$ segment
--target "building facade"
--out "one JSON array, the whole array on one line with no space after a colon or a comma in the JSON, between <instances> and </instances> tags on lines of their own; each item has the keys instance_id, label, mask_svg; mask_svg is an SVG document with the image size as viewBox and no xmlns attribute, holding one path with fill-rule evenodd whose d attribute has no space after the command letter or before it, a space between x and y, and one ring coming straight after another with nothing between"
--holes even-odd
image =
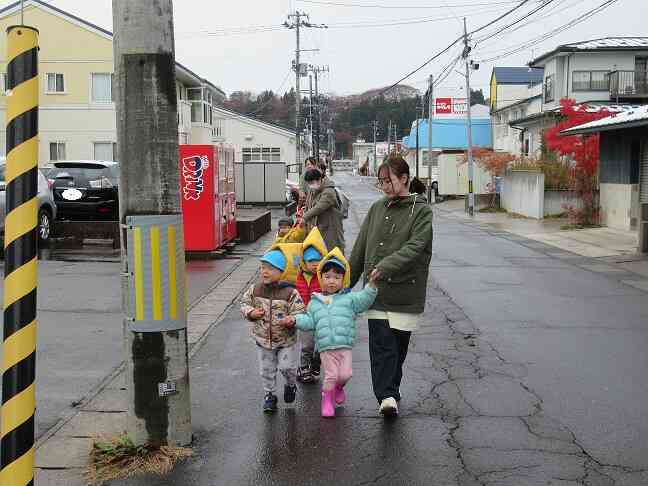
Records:
<instances>
[{"instance_id":1,"label":"building facade","mask_svg":"<svg viewBox=\"0 0 648 486\"><path fill-rule=\"evenodd\" d=\"M114 62L112 33L40 0L25 0L25 16L27 22L37 28L40 34L39 73L40 102L39 115L39 164L44 165L51 161L68 159L111 160L116 159L116 120L113 87ZM212 143L214 129L213 107L224 100L226 93L180 64L176 64L176 79L178 98L179 143ZM0 117L3 121L6 113L6 36L0 39ZM0 10L0 30L20 23L20 1ZM5 154L5 132L0 130L0 153Z\"/></svg>"},{"instance_id":2,"label":"building facade","mask_svg":"<svg viewBox=\"0 0 648 486\"><path fill-rule=\"evenodd\" d=\"M601 223L610 227L627 230L637 230L641 223L641 205L648 205L648 105L575 127L564 131L564 135L583 135L600 134L600 160L599 167Z\"/></svg>"}]
</instances>

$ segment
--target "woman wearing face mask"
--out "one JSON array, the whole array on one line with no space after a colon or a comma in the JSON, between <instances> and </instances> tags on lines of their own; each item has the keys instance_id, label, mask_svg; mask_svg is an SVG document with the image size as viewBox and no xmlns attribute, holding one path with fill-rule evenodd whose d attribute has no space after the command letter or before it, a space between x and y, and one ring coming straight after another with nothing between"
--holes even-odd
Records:
<instances>
[{"instance_id":1,"label":"woman wearing face mask","mask_svg":"<svg viewBox=\"0 0 648 486\"><path fill-rule=\"evenodd\" d=\"M433 238L432 211L424 196L425 186L416 178L410 180L409 165L400 155L392 155L378 168L378 182L385 196L372 205L363 223L350 258L352 288L364 274L366 283L370 276L378 279L378 297L368 313L369 333L369 346L373 389L379 404L379 412L385 416L397 416L403 364L407 355L411 333L417 328L419 319L425 308L427 285Z\"/></svg>"},{"instance_id":2,"label":"woman wearing face mask","mask_svg":"<svg viewBox=\"0 0 648 486\"><path fill-rule=\"evenodd\" d=\"M331 249L337 247L343 252L345 248L343 221L343 215L341 207L341 202L338 198L333 181L323 176L319 170L315 169L308 170L304 177L309 189L307 196L306 210L303 215L303 221L306 225L307 233L314 227L317 226L322 235L327 247Z\"/></svg>"}]
</instances>

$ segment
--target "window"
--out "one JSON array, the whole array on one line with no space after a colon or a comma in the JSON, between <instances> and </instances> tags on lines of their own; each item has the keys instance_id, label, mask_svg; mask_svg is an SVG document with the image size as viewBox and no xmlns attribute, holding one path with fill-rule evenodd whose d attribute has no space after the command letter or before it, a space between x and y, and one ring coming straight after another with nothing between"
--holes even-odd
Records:
<instances>
[{"instance_id":1,"label":"window","mask_svg":"<svg viewBox=\"0 0 648 486\"><path fill-rule=\"evenodd\" d=\"M93 156L94 160L111 161L115 161L117 153L117 144L113 142L94 142L93 147Z\"/></svg>"},{"instance_id":2,"label":"window","mask_svg":"<svg viewBox=\"0 0 648 486\"><path fill-rule=\"evenodd\" d=\"M215 119L214 122L214 136L219 137L224 137L225 120L223 119Z\"/></svg>"},{"instance_id":3,"label":"window","mask_svg":"<svg viewBox=\"0 0 648 486\"><path fill-rule=\"evenodd\" d=\"M92 91L92 102L109 103L114 101L113 90L114 76L110 73L94 73L91 75Z\"/></svg>"},{"instance_id":4,"label":"window","mask_svg":"<svg viewBox=\"0 0 648 486\"><path fill-rule=\"evenodd\" d=\"M545 77L544 88L544 102L547 103L554 101L555 97L554 75L549 75Z\"/></svg>"},{"instance_id":5,"label":"window","mask_svg":"<svg viewBox=\"0 0 648 486\"><path fill-rule=\"evenodd\" d=\"M50 142L50 161L57 161L66 159L66 146L65 142Z\"/></svg>"},{"instance_id":6,"label":"window","mask_svg":"<svg viewBox=\"0 0 648 486\"><path fill-rule=\"evenodd\" d=\"M261 161L276 162L281 161L281 149L276 147L272 148L268 147L243 147L242 150L242 158L243 162L256 161Z\"/></svg>"},{"instance_id":7,"label":"window","mask_svg":"<svg viewBox=\"0 0 648 486\"><path fill-rule=\"evenodd\" d=\"M425 149L422 152L421 162L423 167L428 167L429 163L429 157L430 151ZM432 167L437 167L438 165L438 155L434 153L432 153Z\"/></svg>"},{"instance_id":8,"label":"window","mask_svg":"<svg viewBox=\"0 0 648 486\"><path fill-rule=\"evenodd\" d=\"M47 81L46 92L49 93L65 93L65 88L64 75L59 73L46 73L46 83Z\"/></svg>"},{"instance_id":9,"label":"window","mask_svg":"<svg viewBox=\"0 0 648 486\"><path fill-rule=\"evenodd\" d=\"M572 91L607 91L609 88L609 82L608 71L574 71L573 74Z\"/></svg>"}]
</instances>

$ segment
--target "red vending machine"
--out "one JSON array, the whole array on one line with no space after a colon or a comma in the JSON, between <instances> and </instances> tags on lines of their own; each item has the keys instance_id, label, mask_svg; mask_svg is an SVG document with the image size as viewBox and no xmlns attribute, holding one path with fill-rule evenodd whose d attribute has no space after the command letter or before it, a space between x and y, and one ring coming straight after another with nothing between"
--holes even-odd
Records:
<instances>
[{"instance_id":1,"label":"red vending machine","mask_svg":"<svg viewBox=\"0 0 648 486\"><path fill-rule=\"evenodd\" d=\"M222 233L223 223L222 204L218 196L219 182L218 176L219 168L218 154L213 145L180 145L179 149L180 159L180 186L184 225L185 247L186 251L213 251L219 248L223 243Z\"/></svg>"},{"instance_id":2,"label":"red vending machine","mask_svg":"<svg viewBox=\"0 0 648 486\"><path fill-rule=\"evenodd\" d=\"M237 235L236 226L236 201L234 179L234 148L222 144L219 148L219 186L218 191L221 202L222 218L223 225L222 230L222 240L224 244L232 242L236 239Z\"/></svg>"}]
</instances>

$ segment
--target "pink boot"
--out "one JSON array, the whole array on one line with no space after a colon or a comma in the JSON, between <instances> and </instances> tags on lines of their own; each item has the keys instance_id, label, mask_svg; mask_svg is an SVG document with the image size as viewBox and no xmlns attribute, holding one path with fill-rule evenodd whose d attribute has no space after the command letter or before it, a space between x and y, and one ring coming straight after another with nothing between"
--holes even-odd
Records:
<instances>
[{"instance_id":1,"label":"pink boot","mask_svg":"<svg viewBox=\"0 0 648 486\"><path fill-rule=\"evenodd\" d=\"M335 417L335 411L333 403L334 401L335 390L327 390L329 391L322 390L321 413L321 417Z\"/></svg>"},{"instance_id":2,"label":"pink boot","mask_svg":"<svg viewBox=\"0 0 648 486\"><path fill-rule=\"evenodd\" d=\"M346 396L343 385L337 384L335 387L335 401L337 405L341 405L345 403L346 399Z\"/></svg>"}]
</instances>

